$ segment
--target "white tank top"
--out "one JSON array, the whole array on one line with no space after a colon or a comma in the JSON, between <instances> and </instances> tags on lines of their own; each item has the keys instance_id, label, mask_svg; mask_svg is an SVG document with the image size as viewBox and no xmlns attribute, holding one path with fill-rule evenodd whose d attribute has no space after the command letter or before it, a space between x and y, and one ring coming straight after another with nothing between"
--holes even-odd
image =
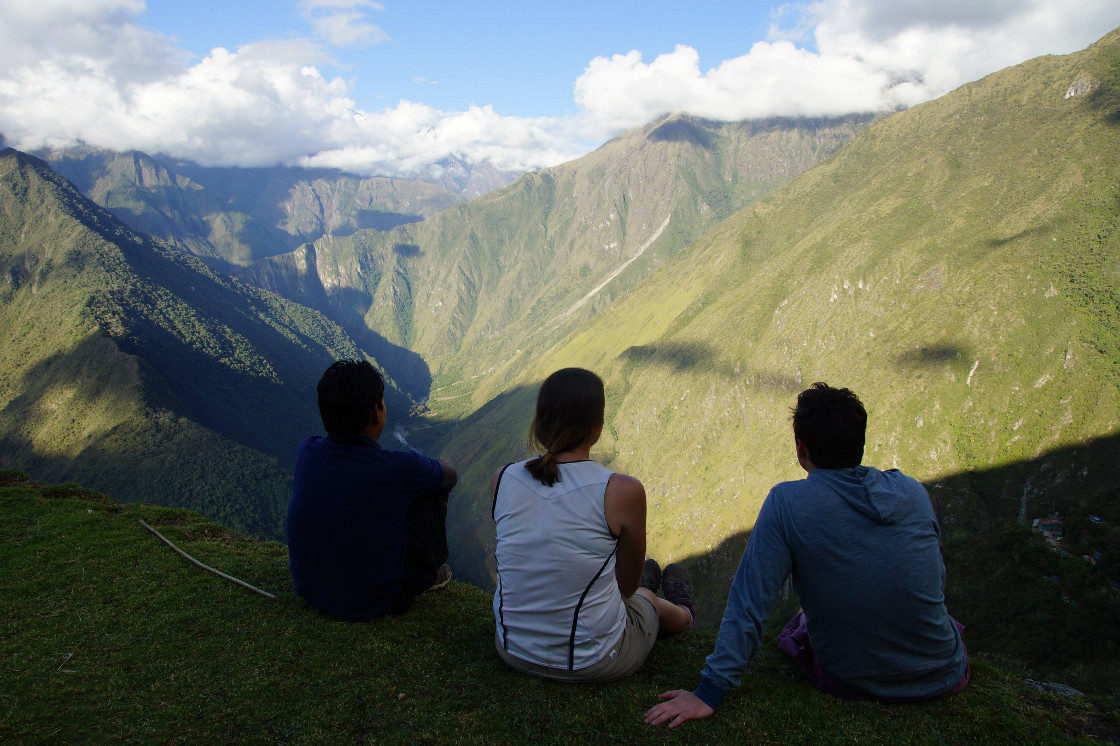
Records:
<instances>
[{"instance_id":1,"label":"white tank top","mask_svg":"<svg viewBox=\"0 0 1120 746\"><path fill-rule=\"evenodd\" d=\"M550 488L533 479L523 461L506 466L500 477L492 511L496 528L497 587L493 598L498 640L508 654L547 667L577 670L601 661L625 629L625 609L615 576L615 551L617 540L608 527L604 507L605 489L612 472L592 460L558 464L561 479Z\"/></svg>"}]
</instances>

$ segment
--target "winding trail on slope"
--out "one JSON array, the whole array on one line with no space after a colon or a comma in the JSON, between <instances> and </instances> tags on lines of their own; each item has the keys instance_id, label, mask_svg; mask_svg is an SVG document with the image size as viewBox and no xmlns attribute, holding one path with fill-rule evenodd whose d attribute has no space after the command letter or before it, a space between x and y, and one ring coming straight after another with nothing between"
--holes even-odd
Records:
<instances>
[{"instance_id":1,"label":"winding trail on slope","mask_svg":"<svg viewBox=\"0 0 1120 746\"><path fill-rule=\"evenodd\" d=\"M586 303L637 259L641 257L644 252L662 233L668 225L671 219L671 212L661 225L646 242L642 244L635 255L623 263L611 273L599 284L569 308L548 323L550 329L572 314Z\"/></svg>"}]
</instances>

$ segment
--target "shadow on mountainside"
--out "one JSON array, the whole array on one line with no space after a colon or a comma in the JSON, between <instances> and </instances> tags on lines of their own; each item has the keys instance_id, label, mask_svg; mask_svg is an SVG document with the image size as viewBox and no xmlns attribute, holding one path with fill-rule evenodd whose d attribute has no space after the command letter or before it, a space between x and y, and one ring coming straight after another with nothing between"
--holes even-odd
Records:
<instances>
[{"instance_id":1,"label":"shadow on mountainside","mask_svg":"<svg viewBox=\"0 0 1120 746\"><path fill-rule=\"evenodd\" d=\"M1098 87L1091 91L1088 99L1091 106L1100 111L1111 125L1120 126L1120 52L1113 49L1106 51L1104 76Z\"/></svg>"},{"instance_id":2,"label":"shadow on mountainside","mask_svg":"<svg viewBox=\"0 0 1120 746\"><path fill-rule=\"evenodd\" d=\"M756 389L791 392L800 390L803 386L800 377L769 371L753 371L721 358L717 349L705 343L695 342L671 343L630 346L618 356L623 360L636 365L665 367L677 372L692 370L710 373L746 384Z\"/></svg>"},{"instance_id":3,"label":"shadow on mountainside","mask_svg":"<svg viewBox=\"0 0 1120 746\"><path fill-rule=\"evenodd\" d=\"M676 117L668 120L653 129L647 136L649 140L657 142L685 142L707 150L712 145L713 133L704 126L703 122L684 117Z\"/></svg>"},{"instance_id":4,"label":"shadow on mountainside","mask_svg":"<svg viewBox=\"0 0 1120 746\"><path fill-rule=\"evenodd\" d=\"M340 287L332 290L325 308L317 308L341 326L352 336L362 349L377 361L402 392L416 402L425 401L431 393L432 377L429 366L421 355L403 346L392 343L367 325L364 316L373 301L370 295L360 289Z\"/></svg>"},{"instance_id":5,"label":"shadow on mountainside","mask_svg":"<svg viewBox=\"0 0 1120 746\"><path fill-rule=\"evenodd\" d=\"M922 345L909 349L895 357L894 361L897 367L908 369L927 367L936 367L944 365L962 365L974 357L975 351L971 345L948 341Z\"/></svg>"},{"instance_id":6,"label":"shadow on mountainside","mask_svg":"<svg viewBox=\"0 0 1120 746\"><path fill-rule=\"evenodd\" d=\"M1000 238L990 238L983 242L987 247L995 249L1019 240L1036 236L1044 236L1049 234L1052 230L1050 225L1042 225L1031 228L1022 230L1014 234Z\"/></svg>"},{"instance_id":7,"label":"shadow on mountainside","mask_svg":"<svg viewBox=\"0 0 1120 746\"><path fill-rule=\"evenodd\" d=\"M279 539L291 480L281 460L243 447L167 409L153 408L159 396L136 385L145 378L145 364L120 352L113 340L95 332L70 349L39 362L25 374L17 389L22 392L0 410L0 454L5 462L39 478L78 481L126 500L189 507L225 524L267 538Z\"/></svg>"}]
</instances>

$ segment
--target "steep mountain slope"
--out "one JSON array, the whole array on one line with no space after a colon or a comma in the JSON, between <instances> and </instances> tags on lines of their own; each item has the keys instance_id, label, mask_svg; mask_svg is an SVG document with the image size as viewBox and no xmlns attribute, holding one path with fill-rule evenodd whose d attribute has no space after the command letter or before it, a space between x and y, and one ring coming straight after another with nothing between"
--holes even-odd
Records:
<instances>
[{"instance_id":1,"label":"steep mountain slope","mask_svg":"<svg viewBox=\"0 0 1120 746\"><path fill-rule=\"evenodd\" d=\"M459 563L483 577L491 539L485 486L490 470L522 456L536 383L557 367L580 364L603 373L608 386L608 422L598 454L615 468L640 476L649 492L650 554L664 560L717 553L704 584L710 603L717 606L767 489L777 481L798 478L788 412L797 391L818 379L854 388L871 412L865 462L903 470L930 483L947 529L965 549L983 532L1058 509L1082 516L1091 513L1120 526L1120 500L1112 467L1120 455L1120 231L1120 32L1113 32L1083 53L1028 61L875 124L830 159L719 226L546 354L509 389L465 421L442 431L441 453L466 469L461 483L476 490L455 505ZM1066 96L1075 80L1091 81L1080 95ZM1006 562L985 553L993 572Z\"/></svg>"},{"instance_id":2,"label":"steep mountain slope","mask_svg":"<svg viewBox=\"0 0 1120 746\"><path fill-rule=\"evenodd\" d=\"M440 411L469 412L495 394L540 351L601 309L714 223L827 156L867 125L868 117L821 121L787 120L720 124L676 115L621 136L580 160L520 177L513 185L418 222L386 232L361 231L349 237L326 237L293 253L259 262L246 274L252 281L296 300L310 299L351 329L363 324L423 357L435 380L429 406ZM428 395L423 381L411 391L418 398Z\"/></svg>"},{"instance_id":3,"label":"steep mountain slope","mask_svg":"<svg viewBox=\"0 0 1120 746\"><path fill-rule=\"evenodd\" d=\"M0 456L6 463L57 478L79 479L125 498L188 506L258 534L276 536L281 526L297 439L319 430L313 387L324 368L336 357L360 357L361 348L336 325L314 311L217 274L186 253L136 233L90 201L38 159L8 149L0 153L0 334L6 342L0 350ZM391 391L390 407L407 411L408 400Z\"/></svg>"},{"instance_id":4,"label":"steep mountain slope","mask_svg":"<svg viewBox=\"0 0 1120 746\"><path fill-rule=\"evenodd\" d=\"M326 235L346 235L363 228L386 229L403 223L414 222L459 202L463 198L440 186L418 181L380 177L362 178L331 169L267 168L218 168L151 156L137 152L124 153L84 148L72 148L43 154L54 170L73 182L86 195L138 231L155 235L207 259L239 264L290 251L303 243Z\"/></svg>"}]
</instances>

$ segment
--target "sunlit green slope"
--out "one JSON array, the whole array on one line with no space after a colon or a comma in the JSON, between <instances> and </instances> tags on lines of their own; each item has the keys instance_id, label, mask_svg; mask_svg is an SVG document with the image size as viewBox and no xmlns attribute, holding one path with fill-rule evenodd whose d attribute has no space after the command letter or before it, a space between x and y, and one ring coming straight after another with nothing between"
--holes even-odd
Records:
<instances>
[{"instance_id":1,"label":"sunlit green slope","mask_svg":"<svg viewBox=\"0 0 1120 746\"><path fill-rule=\"evenodd\" d=\"M226 523L275 537L281 526L297 440L320 429L313 391L320 372L336 357L359 357L363 352L338 326L311 310L217 274L189 254L131 231L36 159L9 149L0 153L0 373L0 457L8 464L56 479L74 478L128 499L190 506ZM403 397L390 391L390 402L398 410L408 407Z\"/></svg>"},{"instance_id":2,"label":"sunlit green slope","mask_svg":"<svg viewBox=\"0 0 1120 746\"><path fill-rule=\"evenodd\" d=\"M487 538L486 474L521 455L536 382L558 366L583 365L602 372L608 385L608 424L598 455L644 480L650 497L650 552L666 560L711 551L724 538L750 528L770 485L799 476L788 418L796 392L817 379L855 388L871 412L866 463L900 468L922 479L1021 462L1053 449L1116 433L1120 425L1120 142L1120 34L1114 32L1083 53L1036 59L964 86L951 94L880 121L830 159L718 227L528 368L517 386L462 423L444 442L444 453L469 469L463 482L477 491L460 516L459 529ZM1025 498L1027 517L1041 514L1085 475L1069 462L1038 461L1032 474L1023 470L982 504L957 509L1014 522ZM1074 80L1090 81L1090 91L1066 97ZM1115 483L1104 470L1086 477L1100 486Z\"/></svg>"},{"instance_id":3,"label":"sunlit green slope","mask_svg":"<svg viewBox=\"0 0 1120 746\"><path fill-rule=\"evenodd\" d=\"M352 328L361 323L421 356L433 373L432 408L467 413L494 395L534 357L597 312L718 221L824 158L866 126L868 117L821 121L789 120L721 124L676 115L621 136L577 161L526 175L507 188L388 232L362 231L346 238L326 237L295 252L258 263L247 276L253 281L294 299L326 298L330 315ZM426 379L412 389L417 398L429 395Z\"/></svg>"}]
</instances>

